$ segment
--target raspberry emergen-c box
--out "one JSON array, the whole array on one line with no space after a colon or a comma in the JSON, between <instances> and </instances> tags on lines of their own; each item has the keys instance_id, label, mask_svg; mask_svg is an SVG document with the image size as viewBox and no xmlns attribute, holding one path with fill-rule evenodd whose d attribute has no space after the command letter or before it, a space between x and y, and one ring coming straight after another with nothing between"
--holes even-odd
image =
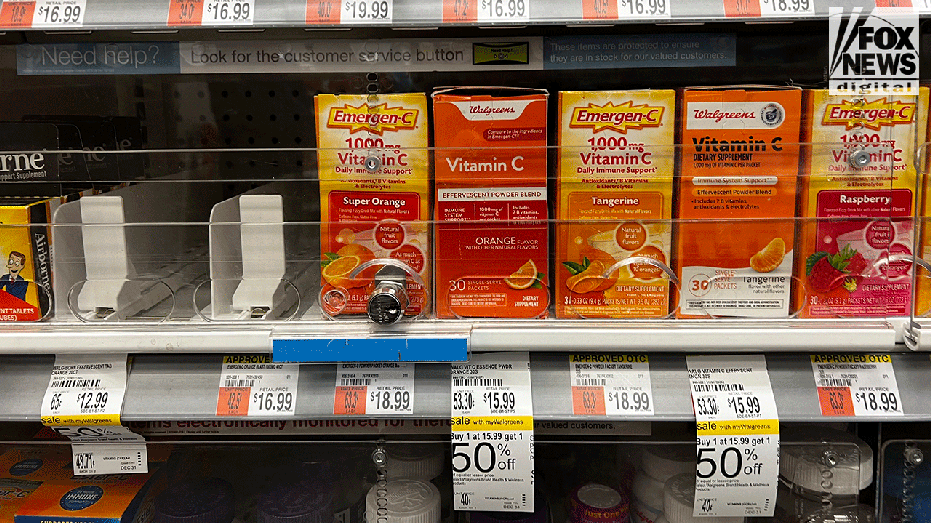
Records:
<instances>
[{"instance_id":1,"label":"raspberry emergen-c box","mask_svg":"<svg viewBox=\"0 0 931 523\"><path fill-rule=\"evenodd\" d=\"M675 152L676 93L672 90L644 90L640 91L565 92L559 93L560 121L559 125L560 169L558 182L556 292L556 315L563 318L589 318L660 317L669 314L669 279L661 268L641 262L622 267L606 278L601 278L605 271L618 262L631 257L651 258L668 265L670 257L673 183Z\"/></svg>"},{"instance_id":2,"label":"raspberry emergen-c box","mask_svg":"<svg viewBox=\"0 0 931 523\"><path fill-rule=\"evenodd\" d=\"M911 258L914 238L913 216L919 184L918 173L914 161L918 147L925 139L929 92L927 87L921 87L917 96L883 96L873 95L831 96L827 90L812 90L807 95L808 118L804 139L812 143L805 156L801 211L804 219L800 231L798 274L803 284L796 290L796 301L801 317L882 316L910 314L912 285Z\"/></svg>"},{"instance_id":3,"label":"raspberry emergen-c box","mask_svg":"<svg viewBox=\"0 0 931 523\"><path fill-rule=\"evenodd\" d=\"M315 97L321 212L321 232L323 301L322 306L329 314L364 313L378 267L372 267L356 275L351 274L360 265L374 259L394 259L405 263L429 285L429 232L430 190L426 95L422 93L406 94L348 95L319 94ZM407 291L410 303L407 313L415 316L427 307L427 289L408 276ZM327 293L338 288L342 293Z\"/></svg>"},{"instance_id":4,"label":"raspberry emergen-c box","mask_svg":"<svg viewBox=\"0 0 931 523\"><path fill-rule=\"evenodd\" d=\"M547 285L548 258L547 157L547 94L544 90L508 88L447 88L433 93L435 158L436 208L435 246L436 304L438 317L492 317L525 318L546 316L549 304L549 291Z\"/></svg>"},{"instance_id":5,"label":"raspberry emergen-c box","mask_svg":"<svg viewBox=\"0 0 931 523\"><path fill-rule=\"evenodd\" d=\"M731 88L689 88L682 95L681 139L683 144L677 206L676 269L680 282L677 297L678 317L737 316L768 318L788 316L791 297L797 180L798 172L801 104L801 91L796 88L735 87Z\"/></svg>"}]
</instances>

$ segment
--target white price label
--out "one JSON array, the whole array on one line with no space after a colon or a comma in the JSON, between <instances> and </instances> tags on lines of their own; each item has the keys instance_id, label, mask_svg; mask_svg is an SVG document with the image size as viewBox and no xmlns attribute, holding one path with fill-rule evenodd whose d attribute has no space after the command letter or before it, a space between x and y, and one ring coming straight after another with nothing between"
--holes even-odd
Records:
<instances>
[{"instance_id":1,"label":"white price label","mask_svg":"<svg viewBox=\"0 0 931 523\"><path fill-rule=\"evenodd\" d=\"M32 28L78 28L83 27L83 20L86 9L86 0L37 0L32 24Z\"/></svg>"},{"instance_id":2,"label":"white price label","mask_svg":"<svg viewBox=\"0 0 931 523\"><path fill-rule=\"evenodd\" d=\"M823 416L875 417L904 415L901 399L890 355L850 354L846 355L811 355L813 373Z\"/></svg>"},{"instance_id":3,"label":"white price label","mask_svg":"<svg viewBox=\"0 0 931 523\"><path fill-rule=\"evenodd\" d=\"M452 364L452 458L455 510L528 511L534 506L533 453L533 413L528 352L474 355L468 364Z\"/></svg>"},{"instance_id":4,"label":"white price label","mask_svg":"<svg viewBox=\"0 0 931 523\"><path fill-rule=\"evenodd\" d=\"M127 378L127 355L57 355L40 410L43 424L50 426L70 426L119 425Z\"/></svg>"},{"instance_id":5,"label":"white price label","mask_svg":"<svg viewBox=\"0 0 931 523\"><path fill-rule=\"evenodd\" d=\"M693 516L738 517L770 517L774 514L779 466L779 429L778 416L764 355L752 356L687 356L687 362L693 405L697 420L697 463L694 508Z\"/></svg>"},{"instance_id":6,"label":"white price label","mask_svg":"<svg viewBox=\"0 0 931 523\"><path fill-rule=\"evenodd\" d=\"M770 17L777 17L814 16L815 12L814 7L814 0L759 0L761 17L765 18Z\"/></svg>"},{"instance_id":7,"label":"white price label","mask_svg":"<svg viewBox=\"0 0 931 523\"><path fill-rule=\"evenodd\" d=\"M146 443L116 444L112 443L92 444L85 444L73 443L72 448L73 470L76 475L118 474L137 473L148 473Z\"/></svg>"},{"instance_id":8,"label":"white price label","mask_svg":"<svg viewBox=\"0 0 931 523\"><path fill-rule=\"evenodd\" d=\"M642 18L646 19L665 18L671 18L670 6L671 0L617 0L618 8L618 19L633 19Z\"/></svg>"},{"instance_id":9,"label":"white price label","mask_svg":"<svg viewBox=\"0 0 931 523\"><path fill-rule=\"evenodd\" d=\"M341 24L355 25L376 24L390 24L393 20L393 0L343 0L340 18Z\"/></svg>"},{"instance_id":10,"label":"white price label","mask_svg":"<svg viewBox=\"0 0 931 523\"><path fill-rule=\"evenodd\" d=\"M574 354L569 356L573 405L573 414L577 416L652 416L654 412L648 355L627 354Z\"/></svg>"},{"instance_id":11,"label":"white price label","mask_svg":"<svg viewBox=\"0 0 931 523\"><path fill-rule=\"evenodd\" d=\"M334 400L334 415L413 415L414 403L414 384L415 364L387 362L370 364L338 364Z\"/></svg>"},{"instance_id":12,"label":"white price label","mask_svg":"<svg viewBox=\"0 0 931 523\"><path fill-rule=\"evenodd\" d=\"M299 373L299 364L287 364L273 363L269 355L244 355L225 356L220 377L217 405L217 416L264 417L293 417L296 411L297 390Z\"/></svg>"},{"instance_id":13,"label":"white price label","mask_svg":"<svg viewBox=\"0 0 931 523\"><path fill-rule=\"evenodd\" d=\"M515 22L529 22L530 18L530 0L478 0L478 10L477 19L478 23Z\"/></svg>"},{"instance_id":14,"label":"white price label","mask_svg":"<svg viewBox=\"0 0 931 523\"><path fill-rule=\"evenodd\" d=\"M201 22L201 26L220 25L242 25L249 26L253 25L255 7L254 0L205 0Z\"/></svg>"}]
</instances>

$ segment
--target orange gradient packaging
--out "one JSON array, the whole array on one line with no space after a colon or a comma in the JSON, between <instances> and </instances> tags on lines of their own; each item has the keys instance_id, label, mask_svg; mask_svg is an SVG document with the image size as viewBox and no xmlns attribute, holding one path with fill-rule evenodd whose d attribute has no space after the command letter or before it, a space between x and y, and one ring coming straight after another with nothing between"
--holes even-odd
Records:
<instances>
[{"instance_id":1,"label":"orange gradient packaging","mask_svg":"<svg viewBox=\"0 0 931 523\"><path fill-rule=\"evenodd\" d=\"M541 90L498 88L450 88L433 94L436 192L436 309L439 317L487 317L524 318L545 316L549 306L548 263L547 153L546 149L547 93Z\"/></svg>"},{"instance_id":2,"label":"orange gradient packaging","mask_svg":"<svg viewBox=\"0 0 931 523\"><path fill-rule=\"evenodd\" d=\"M797 271L802 282L795 294L801 317L822 318L909 315L911 307L912 280L911 259L914 238L913 215L917 202L918 174L913 159L925 137L929 90L922 86L918 96L883 96L873 95L831 96L827 90L812 90L807 97L809 121L805 128L805 140L812 142L805 157L801 212L805 219L801 227Z\"/></svg>"},{"instance_id":3,"label":"orange gradient packaging","mask_svg":"<svg viewBox=\"0 0 931 523\"><path fill-rule=\"evenodd\" d=\"M332 315L364 313L379 265L359 270L360 265L375 259L390 259L402 261L429 286L429 233L430 189L426 94L346 95L321 94L315 97L321 212L321 273L323 288L321 304L325 312ZM427 289L410 276L406 280L410 304L406 314L418 314L427 308Z\"/></svg>"},{"instance_id":4,"label":"orange gradient packaging","mask_svg":"<svg viewBox=\"0 0 931 523\"><path fill-rule=\"evenodd\" d=\"M560 171L558 185L556 291L556 315L562 318L591 318L662 317L669 313L669 279L661 268L647 263L637 263L621 267L604 279L604 272L620 261L633 257L651 258L668 266L670 257L675 129L675 90L646 90L642 91L560 92Z\"/></svg>"},{"instance_id":5,"label":"orange gradient packaging","mask_svg":"<svg viewBox=\"0 0 931 523\"><path fill-rule=\"evenodd\" d=\"M921 176L921 191L920 236L919 256L925 260L931 260L931 219L931 150L926 146L919 143L919 148L917 152L921 161L923 172ZM931 272L919 268L916 285L914 314L918 316L928 316L931 311ZM924 118L926 122L925 127L925 141L931 139L931 115L927 111L918 115L919 118Z\"/></svg>"},{"instance_id":6,"label":"orange gradient packaging","mask_svg":"<svg viewBox=\"0 0 931 523\"><path fill-rule=\"evenodd\" d=\"M681 317L729 316L767 318L785 317L789 314L793 272L793 256L800 131L801 91L795 88L695 88L684 90L681 123L681 171L679 190L676 266L680 281L677 315Z\"/></svg>"}]
</instances>

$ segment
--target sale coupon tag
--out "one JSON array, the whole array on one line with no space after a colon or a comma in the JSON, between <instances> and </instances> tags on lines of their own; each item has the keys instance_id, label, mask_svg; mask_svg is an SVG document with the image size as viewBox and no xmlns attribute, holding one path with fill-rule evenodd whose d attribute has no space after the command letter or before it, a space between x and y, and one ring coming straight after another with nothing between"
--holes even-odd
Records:
<instances>
[{"instance_id":1,"label":"sale coupon tag","mask_svg":"<svg viewBox=\"0 0 931 523\"><path fill-rule=\"evenodd\" d=\"M334 402L334 415L384 415L389 416L413 414L413 397L415 364L385 362L369 364L338 364Z\"/></svg>"},{"instance_id":2,"label":"sale coupon tag","mask_svg":"<svg viewBox=\"0 0 931 523\"><path fill-rule=\"evenodd\" d=\"M528 352L473 355L470 363L452 364L452 458L455 510L512 511L532 511L534 504L534 484L533 413Z\"/></svg>"},{"instance_id":3,"label":"sale coupon tag","mask_svg":"<svg viewBox=\"0 0 931 523\"><path fill-rule=\"evenodd\" d=\"M697 460L694 517L770 517L774 515L779 467L779 427L778 416L765 359L762 355L741 356L686 356L693 404L697 422Z\"/></svg>"},{"instance_id":4,"label":"sale coupon tag","mask_svg":"<svg viewBox=\"0 0 931 523\"><path fill-rule=\"evenodd\" d=\"M615 417L653 415L652 389L647 355L639 355L606 353L607 354L573 354L569 356L573 406L573 415L578 416L604 416Z\"/></svg>"},{"instance_id":5,"label":"sale coupon tag","mask_svg":"<svg viewBox=\"0 0 931 523\"><path fill-rule=\"evenodd\" d=\"M832 355L811 355L812 368L823 416L875 417L880 416L904 416L901 399L890 355L856 354Z\"/></svg>"},{"instance_id":6,"label":"sale coupon tag","mask_svg":"<svg viewBox=\"0 0 931 523\"><path fill-rule=\"evenodd\" d=\"M56 357L40 410L43 424L50 426L74 426L119 425L127 378L127 354L110 355L60 355Z\"/></svg>"},{"instance_id":7,"label":"sale coupon tag","mask_svg":"<svg viewBox=\"0 0 931 523\"><path fill-rule=\"evenodd\" d=\"M393 0L307 0L305 22L309 25L327 25L332 24L355 25L390 24L393 20Z\"/></svg>"},{"instance_id":8,"label":"sale coupon tag","mask_svg":"<svg viewBox=\"0 0 931 523\"><path fill-rule=\"evenodd\" d=\"M37 0L32 23L32 28L59 29L79 28L83 27L83 20L86 9L86 0Z\"/></svg>"},{"instance_id":9,"label":"sale coupon tag","mask_svg":"<svg viewBox=\"0 0 931 523\"><path fill-rule=\"evenodd\" d=\"M299 370L299 364L289 364L273 363L270 355L239 354L225 356L220 377L216 415L221 416L260 417L293 417L295 413Z\"/></svg>"}]
</instances>

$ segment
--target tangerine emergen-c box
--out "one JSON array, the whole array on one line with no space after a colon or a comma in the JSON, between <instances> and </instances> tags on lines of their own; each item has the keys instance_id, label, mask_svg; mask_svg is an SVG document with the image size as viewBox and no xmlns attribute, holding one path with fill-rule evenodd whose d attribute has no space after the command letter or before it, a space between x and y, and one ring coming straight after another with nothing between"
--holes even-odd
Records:
<instances>
[{"instance_id":1,"label":"tangerine emergen-c box","mask_svg":"<svg viewBox=\"0 0 931 523\"><path fill-rule=\"evenodd\" d=\"M565 92L559 94L560 120L559 126L560 170L558 185L556 291L556 316L563 318L591 318L662 317L669 313L669 280L659 267L644 263L623 266L606 278L602 278L604 272L619 261L633 257L651 258L668 265L670 255L673 183L675 152L676 93L672 90L644 90L640 91Z\"/></svg>"},{"instance_id":2,"label":"tangerine emergen-c box","mask_svg":"<svg viewBox=\"0 0 931 523\"><path fill-rule=\"evenodd\" d=\"M893 96L873 95L831 96L827 90L810 90L807 99L809 121L805 128L805 140L812 142L805 157L804 184L801 200L803 222L800 232L798 272L803 285L796 290L796 300L802 317L886 316L910 314L912 283L911 261L914 237L913 214L918 201L919 177L914 160L919 146L925 139L929 91L923 86L917 96ZM890 261L889 256L901 258Z\"/></svg>"},{"instance_id":3,"label":"tangerine emergen-c box","mask_svg":"<svg viewBox=\"0 0 931 523\"><path fill-rule=\"evenodd\" d=\"M732 88L689 88L682 93L681 139L683 144L677 206L676 271L680 281L677 297L678 317L738 316L768 318L788 316L791 297L797 178L798 174L801 102L801 89L770 87L736 87Z\"/></svg>"},{"instance_id":4,"label":"tangerine emergen-c box","mask_svg":"<svg viewBox=\"0 0 931 523\"><path fill-rule=\"evenodd\" d=\"M394 259L405 263L429 285L429 234L430 190L426 95L422 93L405 94L353 95L320 94L315 97L321 216L321 274L323 287L321 307L329 314L354 314L366 312L366 305L374 284L373 277L380 267L375 266L353 275L357 267L373 259ZM427 289L408 276L407 292L410 303L406 314L416 315L428 308ZM339 288L341 293L329 292Z\"/></svg>"},{"instance_id":5,"label":"tangerine emergen-c box","mask_svg":"<svg viewBox=\"0 0 931 523\"><path fill-rule=\"evenodd\" d=\"M547 282L548 262L547 155L547 94L544 90L508 88L447 88L433 93L436 191L435 263L437 315L442 318L463 317L490 317L525 318L545 316L549 305Z\"/></svg>"}]
</instances>

